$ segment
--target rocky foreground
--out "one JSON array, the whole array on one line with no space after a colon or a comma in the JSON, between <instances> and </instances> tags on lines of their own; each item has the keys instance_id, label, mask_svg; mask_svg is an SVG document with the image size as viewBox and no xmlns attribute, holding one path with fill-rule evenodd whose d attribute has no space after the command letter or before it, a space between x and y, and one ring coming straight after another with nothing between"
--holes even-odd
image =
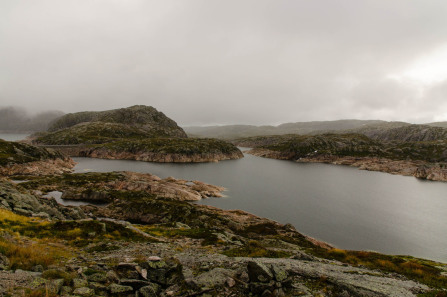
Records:
<instances>
[{"instance_id":1,"label":"rocky foreground","mask_svg":"<svg viewBox=\"0 0 447 297\"><path fill-rule=\"evenodd\" d=\"M87 174L84 178L77 176L71 180L60 176L42 177L18 184L5 180L0 181L1 208L0 213L0 268L0 293L9 296L252 296L415 296L419 294L444 294L442 289L447 287L446 267L442 264L406 257L389 256L368 252L354 252L335 249L326 244L300 234L291 225L284 225L240 211L225 211L213 207L197 205L183 201L185 195L173 192L170 198L154 194L151 188L144 184L162 180L131 173L102 174ZM102 206L88 205L77 207L59 205L54 199L44 195L44 191L60 190L77 182L79 187L89 191L102 184L110 202ZM98 202L96 193L83 199ZM120 178L124 187L118 190ZM69 199L79 196L70 194ZM441 295L420 295L425 296L445 296Z\"/></svg>"},{"instance_id":2,"label":"rocky foreground","mask_svg":"<svg viewBox=\"0 0 447 297\"><path fill-rule=\"evenodd\" d=\"M447 265L426 260L403 256L391 256L370 252L341 250L301 234L292 225L285 225L238 210L226 210L190 203L203 198L221 196L223 188L196 181L179 180L174 178L161 179L153 175L129 172L91 173L75 174L61 173L43 174L45 170L37 170L40 174L16 175L4 170L0 179L0 296L323 296L447 296ZM11 166L13 160L24 167L36 164L34 159L23 156L31 156L33 152L14 151L0 168ZM54 197L55 193L61 194L62 201L83 201L87 205L73 206L59 204ZM49 151L43 150L34 157L44 158Z\"/></svg>"}]
</instances>

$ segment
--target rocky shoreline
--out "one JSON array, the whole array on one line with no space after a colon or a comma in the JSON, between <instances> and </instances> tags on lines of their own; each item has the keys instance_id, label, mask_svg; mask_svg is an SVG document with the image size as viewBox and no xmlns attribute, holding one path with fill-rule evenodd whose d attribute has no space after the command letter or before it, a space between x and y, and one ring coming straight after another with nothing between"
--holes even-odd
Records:
<instances>
[{"instance_id":1,"label":"rocky shoreline","mask_svg":"<svg viewBox=\"0 0 447 297\"><path fill-rule=\"evenodd\" d=\"M82 146L44 146L46 147L54 149L70 157L84 157L105 159L118 160L133 160L149 162L168 163L189 163L212 162L217 162L225 160L231 160L243 158L243 154L239 151L235 151L227 153L205 153L185 154L173 153L151 152L144 151L130 152L123 151L119 152L104 147L96 148L80 145Z\"/></svg>"},{"instance_id":2,"label":"rocky shoreline","mask_svg":"<svg viewBox=\"0 0 447 297\"><path fill-rule=\"evenodd\" d=\"M23 164L13 164L4 166L0 166L0 176L25 175L30 175L34 176L45 175L57 174L70 173L74 167L76 163L70 158L63 158L59 159L51 159L40 161L31 162Z\"/></svg>"},{"instance_id":3,"label":"rocky shoreline","mask_svg":"<svg viewBox=\"0 0 447 297\"><path fill-rule=\"evenodd\" d=\"M393 160L385 158L373 157L362 157L340 156L320 155L295 159L295 153L286 153L260 148L255 148L244 152L255 156L283 160L292 160L303 163L324 163L338 165L346 165L358 168L362 170L376 171L405 176L413 176L422 179L437 181L447 181L447 164L441 163L431 163L423 161L401 160Z\"/></svg>"}]
</instances>

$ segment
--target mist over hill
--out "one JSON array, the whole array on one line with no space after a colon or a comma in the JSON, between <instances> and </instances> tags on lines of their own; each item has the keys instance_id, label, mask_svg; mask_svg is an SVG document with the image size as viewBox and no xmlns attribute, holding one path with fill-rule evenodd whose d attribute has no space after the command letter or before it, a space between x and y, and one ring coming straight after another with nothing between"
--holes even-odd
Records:
<instances>
[{"instance_id":1,"label":"mist over hill","mask_svg":"<svg viewBox=\"0 0 447 297\"><path fill-rule=\"evenodd\" d=\"M351 119L347 120L321 121L286 123L276 126L231 125L219 126L200 126L184 127L184 129L188 135L198 137L212 137L230 140L249 137L293 134L302 135L312 135L328 133L342 134L347 133L357 133L365 135L373 139L385 141L427 141L441 139L445 139L447 122L439 122L423 124L412 124L407 122L374 120L358 120Z\"/></svg>"},{"instance_id":2,"label":"mist over hill","mask_svg":"<svg viewBox=\"0 0 447 297\"><path fill-rule=\"evenodd\" d=\"M0 132L7 133L28 133L41 131L45 131L48 127L49 123L55 119L65 114L61 111L46 111L37 113L33 113L29 112L24 108L12 106L6 107L0 107Z\"/></svg>"},{"instance_id":3,"label":"mist over hill","mask_svg":"<svg viewBox=\"0 0 447 297\"><path fill-rule=\"evenodd\" d=\"M345 120L325 121L298 122L292 123L286 123L276 126L263 126L241 125L216 126L198 127L184 127L184 130L190 135L201 137L213 137L225 139L232 139L245 137L274 135L297 134L303 135L308 134L335 133L342 131L361 129L368 127L381 127L385 128L389 126L395 127L399 126L409 125L408 123L400 122L389 122L378 120L364 120L349 119Z\"/></svg>"}]
</instances>

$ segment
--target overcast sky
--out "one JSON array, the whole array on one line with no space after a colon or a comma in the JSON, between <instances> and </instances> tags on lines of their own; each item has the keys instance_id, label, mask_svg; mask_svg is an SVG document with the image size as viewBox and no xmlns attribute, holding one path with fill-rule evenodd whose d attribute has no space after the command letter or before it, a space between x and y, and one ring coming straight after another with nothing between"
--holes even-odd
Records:
<instances>
[{"instance_id":1,"label":"overcast sky","mask_svg":"<svg viewBox=\"0 0 447 297\"><path fill-rule=\"evenodd\" d=\"M275 124L300 121L344 119L348 118L398 120L418 123L447 120L447 0L268 0L224 0L159 0L0 0L0 106L26 106L30 111L57 110L68 112L111 109L138 104L151 105L183 125L244 123L249 124Z\"/></svg>"}]
</instances>

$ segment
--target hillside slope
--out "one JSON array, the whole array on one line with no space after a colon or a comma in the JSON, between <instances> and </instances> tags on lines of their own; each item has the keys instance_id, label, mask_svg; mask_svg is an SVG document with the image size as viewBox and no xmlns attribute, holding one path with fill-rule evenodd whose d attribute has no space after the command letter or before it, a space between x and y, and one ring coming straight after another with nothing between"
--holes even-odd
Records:
<instances>
[{"instance_id":1,"label":"hillside slope","mask_svg":"<svg viewBox=\"0 0 447 297\"><path fill-rule=\"evenodd\" d=\"M105 143L119 139L136 139L147 138L164 137L187 138L186 133L174 121L152 107L139 105L126 108L97 112L83 112L68 114L61 117L52 122L49 127L48 132L35 134L32 142L36 144L53 145L98 144L99 143Z\"/></svg>"},{"instance_id":2,"label":"hillside slope","mask_svg":"<svg viewBox=\"0 0 447 297\"><path fill-rule=\"evenodd\" d=\"M65 115L53 123L48 132L35 134L31 140L33 144L50 146L72 157L76 156L111 159L127 159L154 162L216 162L222 160L243 158L243 154L232 144L221 140L211 139L201 139L187 138L186 133L174 121L152 107L142 106L132 106L132 107L100 112L83 112Z\"/></svg>"}]
</instances>

